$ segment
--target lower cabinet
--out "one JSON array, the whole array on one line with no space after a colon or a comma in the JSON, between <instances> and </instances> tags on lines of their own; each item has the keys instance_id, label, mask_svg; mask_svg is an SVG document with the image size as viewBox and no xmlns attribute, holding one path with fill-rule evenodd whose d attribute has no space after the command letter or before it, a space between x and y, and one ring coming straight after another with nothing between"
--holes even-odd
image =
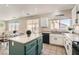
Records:
<instances>
[{"instance_id":1,"label":"lower cabinet","mask_svg":"<svg viewBox=\"0 0 79 59\"><path fill-rule=\"evenodd\" d=\"M37 55L41 54L41 53L43 46L42 37L39 37L29 42L24 44L10 40L9 43L9 54L12 55Z\"/></svg>"},{"instance_id":2,"label":"lower cabinet","mask_svg":"<svg viewBox=\"0 0 79 59\"><path fill-rule=\"evenodd\" d=\"M43 48L43 44L40 43L43 43L42 37L41 36L38 40L37 49L37 53L38 55L41 54L42 51L41 51Z\"/></svg>"},{"instance_id":3,"label":"lower cabinet","mask_svg":"<svg viewBox=\"0 0 79 59\"><path fill-rule=\"evenodd\" d=\"M69 38L65 37L64 40L64 46L66 50L67 55L72 55L72 42Z\"/></svg>"},{"instance_id":4,"label":"lower cabinet","mask_svg":"<svg viewBox=\"0 0 79 59\"><path fill-rule=\"evenodd\" d=\"M26 55L36 55L37 54L36 47L37 46L33 46L30 50L26 51Z\"/></svg>"},{"instance_id":5,"label":"lower cabinet","mask_svg":"<svg viewBox=\"0 0 79 59\"><path fill-rule=\"evenodd\" d=\"M63 35L57 34L50 34L50 44L61 45L59 46L64 46L64 40L63 37L64 39Z\"/></svg>"},{"instance_id":6,"label":"lower cabinet","mask_svg":"<svg viewBox=\"0 0 79 59\"><path fill-rule=\"evenodd\" d=\"M9 43L9 54L12 55L24 55L25 53L24 54L24 49L25 49L23 44L13 41L10 40Z\"/></svg>"}]
</instances>

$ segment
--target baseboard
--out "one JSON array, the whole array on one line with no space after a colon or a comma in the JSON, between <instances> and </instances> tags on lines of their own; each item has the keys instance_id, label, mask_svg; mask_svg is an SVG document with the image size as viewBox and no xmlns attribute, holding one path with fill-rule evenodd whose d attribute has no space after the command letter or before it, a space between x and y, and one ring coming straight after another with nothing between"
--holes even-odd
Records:
<instances>
[{"instance_id":1,"label":"baseboard","mask_svg":"<svg viewBox=\"0 0 79 59\"><path fill-rule=\"evenodd\" d=\"M52 44L48 43L51 45L63 47L65 46L54 44Z\"/></svg>"}]
</instances>

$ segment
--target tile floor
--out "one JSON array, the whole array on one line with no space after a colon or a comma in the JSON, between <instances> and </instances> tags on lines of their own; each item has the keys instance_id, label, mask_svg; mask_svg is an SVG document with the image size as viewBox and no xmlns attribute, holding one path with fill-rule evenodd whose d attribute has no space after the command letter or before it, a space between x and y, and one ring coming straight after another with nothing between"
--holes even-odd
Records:
<instances>
[{"instance_id":1,"label":"tile floor","mask_svg":"<svg viewBox=\"0 0 79 59\"><path fill-rule=\"evenodd\" d=\"M54 45L43 44L43 48L42 55L66 55L65 50L65 48L63 47L58 46Z\"/></svg>"}]
</instances>

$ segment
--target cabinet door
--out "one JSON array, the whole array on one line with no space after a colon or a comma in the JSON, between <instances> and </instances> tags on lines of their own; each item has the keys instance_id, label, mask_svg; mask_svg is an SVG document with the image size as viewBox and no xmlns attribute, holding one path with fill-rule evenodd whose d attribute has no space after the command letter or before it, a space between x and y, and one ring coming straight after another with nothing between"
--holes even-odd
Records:
<instances>
[{"instance_id":1,"label":"cabinet door","mask_svg":"<svg viewBox=\"0 0 79 59\"><path fill-rule=\"evenodd\" d=\"M37 40L33 40L35 41L32 41L26 44L26 49L27 51L31 49L32 47L37 45Z\"/></svg>"},{"instance_id":2,"label":"cabinet door","mask_svg":"<svg viewBox=\"0 0 79 59\"><path fill-rule=\"evenodd\" d=\"M65 38L65 46L64 44L66 51L66 52L68 55L72 55L72 42L69 38Z\"/></svg>"},{"instance_id":3,"label":"cabinet door","mask_svg":"<svg viewBox=\"0 0 79 59\"><path fill-rule=\"evenodd\" d=\"M63 38L62 37L58 37L57 40L57 44L63 46L64 46Z\"/></svg>"},{"instance_id":4,"label":"cabinet door","mask_svg":"<svg viewBox=\"0 0 79 59\"><path fill-rule=\"evenodd\" d=\"M13 41L9 41L9 54L12 55L24 55L24 45L20 43Z\"/></svg>"},{"instance_id":5,"label":"cabinet door","mask_svg":"<svg viewBox=\"0 0 79 59\"><path fill-rule=\"evenodd\" d=\"M76 24L77 14L76 15L77 9L77 7L75 5L74 8L72 10L72 25Z\"/></svg>"},{"instance_id":6,"label":"cabinet door","mask_svg":"<svg viewBox=\"0 0 79 59\"><path fill-rule=\"evenodd\" d=\"M49 23L48 18L44 17L41 17L40 22L40 27L49 27Z\"/></svg>"},{"instance_id":7,"label":"cabinet door","mask_svg":"<svg viewBox=\"0 0 79 59\"><path fill-rule=\"evenodd\" d=\"M50 36L50 44L56 44L56 40L58 39L54 38L56 37Z\"/></svg>"},{"instance_id":8,"label":"cabinet door","mask_svg":"<svg viewBox=\"0 0 79 59\"><path fill-rule=\"evenodd\" d=\"M72 48L69 44L65 45L67 46L66 49L66 51L68 55L72 55Z\"/></svg>"},{"instance_id":9,"label":"cabinet door","mask_svg":"<svg viewBox=\"0 0 79 59\"><path fill-rule=\"evenodd\" d=\"M33 41L26 43L25 47L26 45L26 52L25 50L27 56L28 55L36 55L37 51L37 39L33 40Z\"/></svg>"},{"instance_id":10,"label":"cabinet door","mask_svg":"<svg viewBox=\"0 0 79 59\"><path fill-rule=\"evenodd\" d=\"M62 45L63 46L64 45L64 41L63 36L60 36L56 34L52 34L51 36L50 34L50 44Z\"/></svg>"},{"instance_id":11,"label":"cabinet door","mask_svg":"<svg viewBox=\"0 0 79 59\"><path fill-rule=\"evenodd\" d=\"M37 52L36 49L37 51L36 47L38 46L33 46L32 48L26 51L26 55L36 55Z\"/></svg>"},{"instance_id":12,"label":"cabinet door","mask_svg":"<svg viewBox=\"0 0 79 59\"><path fill-rule=\"evenodd\" d=\"M41 53L43 46L43 41L41 37L39 37L38 40L37 51L38 56L40 53L41 55Z\"/></svg>"},{"instance_id":13,"label":"cabinet door","mask_svg":"<svg viewBox=\"0 0 79 59\"><path fill-rule=\"evenodd\" d=\"M12 44L13 44L12 41L9 41L9 53L10 55L14 55L15 54L14 47Z\"/></svg>"}]
</instances>

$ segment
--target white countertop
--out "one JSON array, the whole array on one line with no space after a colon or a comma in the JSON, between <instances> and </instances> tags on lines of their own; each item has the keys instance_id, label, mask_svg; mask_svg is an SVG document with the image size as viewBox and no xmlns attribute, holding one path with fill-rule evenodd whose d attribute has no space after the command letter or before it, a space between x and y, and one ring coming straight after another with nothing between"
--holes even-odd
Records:
<instances>
[{"instance_id":1,"label":"white countertop","mask_svg":"<svg viewBox=\"0 0 79 59\"><path fill-rule=\"evenodd\" d=\"M65 34L70 40L79 42L79 35L70 33L65 33Z\"/></svg>"},{"instance_id":2,"label":"white countertop","mask_svg":"<svg viewBox=\"0 0 79 59\"><path fill-rule=\"evenodd\" d=\"M36 38L41 36L38 34L31 34L30 38L29 36L28 38L27 35L18 36L13 38L8 39L11 40L21 43L26 43L30 41L35 39Z\"/></svg>"}]
</instances>

